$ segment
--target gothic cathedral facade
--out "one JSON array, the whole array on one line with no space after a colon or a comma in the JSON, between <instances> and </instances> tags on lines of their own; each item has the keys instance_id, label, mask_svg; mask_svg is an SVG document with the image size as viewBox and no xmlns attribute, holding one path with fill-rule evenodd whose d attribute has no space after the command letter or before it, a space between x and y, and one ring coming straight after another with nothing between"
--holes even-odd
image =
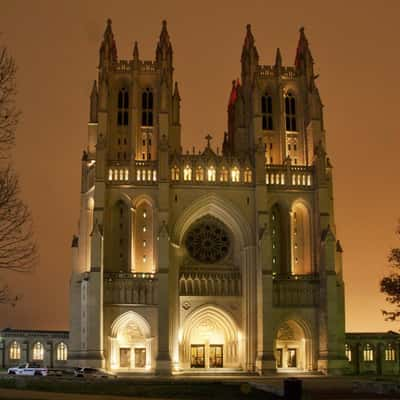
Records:
<instances>
[{"instance_id":1,"label":"gothic cathedral facade","mask_svg":"<svg viewBox=\"0 0 400 400\"><path fill-rule=\"evenodd\" d=\"M264 374L276 371L321 371L325 373L342 373L348 364L345 354L344 297L341 245L336 238L333 200L332 167L327 157L321 100L316 85L312 57L305 34L301 28L294 66L284 66L278 49L274 66L261 65L252 32L248 25L241 56L241 79L233 82L228 104L228 127L220 151L213 148L208 135L204 150L183 151L181 145L180 98L177 84L173 79L173 49L164 21L153 61L141 60L136 42L131 60L119 60L110 19L100 49L99 74L91 92L87 150L83 154L79 233L72 242L73 263L70 287L70 326L69 359L71 364L97 367L116 372L168 373L238 371Z\"/></svg>"}]
</instances>

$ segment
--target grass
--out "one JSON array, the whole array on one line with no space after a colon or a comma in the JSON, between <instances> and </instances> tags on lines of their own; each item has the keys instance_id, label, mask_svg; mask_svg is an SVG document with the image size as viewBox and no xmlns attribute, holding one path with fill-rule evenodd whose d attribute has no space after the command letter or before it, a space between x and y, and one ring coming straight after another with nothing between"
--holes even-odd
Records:
<instances>
[{"instance_id":1,"label":"grass","mask_svg":"<svg viewBox=\"0 0 400 400\"><path fill-rule=\"evenodd\" d=\"M273 400L278 397L272 395L253 389L247 394L242 392L240 383L206 382L208 381L196 382L184 381L176 382L166 381L164 382L160 381L156 382L127 379L117 379L113 380L103 379L76 379L33 377L5 377L0 380L0 388L17 389L64 393L97 394L123 396L136 396L145 397L150 399L156 397L161 398L172 399L227 399L238 400L245 399L249 400L254 399Z\"/></svg>"}]
</instances>

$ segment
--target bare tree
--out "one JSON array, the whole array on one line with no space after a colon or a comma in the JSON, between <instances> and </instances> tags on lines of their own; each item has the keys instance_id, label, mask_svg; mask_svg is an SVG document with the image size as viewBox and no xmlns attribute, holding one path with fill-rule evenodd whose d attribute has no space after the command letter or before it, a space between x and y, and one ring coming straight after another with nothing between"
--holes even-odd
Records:
<instances>
[{"instance_id":1,"label":"bare tree","mask_svg":"<svg viewBox=\"0 0 400 400\"><path fill-rule=\"evenodd\" d=\"M15 134L18 121L20 114L16 107L15 101L16 91L16 67L14 59L9 54L6 47L0 45L0 149L2 158L9 156L8 152L15 142Z\"/></svg>"},{"instance_id":2,"label":"bare tree","mask_svg":"<svg viewBox=\"0 0 400 400\"><path fill-rule=\"evenodd\" d=\"M36 263L38 254L36 244L33 238L31 215L28 208L20 198L20 192L18 178L12 167L10 154L15 142L16 130L20 114L16 106L16 67L15 62L5 46L0 46L0 270L29 271ZM0 288L0 303L13 302L16 298L12 299L7 286L3 285Z\"/></svg>"},{"instance_id":3,"label":"bare tree","mask_svg":"<svg viewBox=\"0 0 400 400\"><path fill-rule=\"evenodd\" d=\"M388 258L389 263L391 272L380 281L380 286L381 292L386 295L386 301L391 304L396 308L390 311L384 310L383 313L385 320L392 321L398 321L400 317L400 248L391 248ZM400 219L398 225L396 232L400 239Z\"/></svg>"}]
</instances>

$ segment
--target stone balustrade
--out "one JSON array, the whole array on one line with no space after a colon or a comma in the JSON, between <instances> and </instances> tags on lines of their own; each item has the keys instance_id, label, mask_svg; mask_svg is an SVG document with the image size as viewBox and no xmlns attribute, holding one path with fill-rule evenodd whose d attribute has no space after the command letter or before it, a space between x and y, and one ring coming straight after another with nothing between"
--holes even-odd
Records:
<instances>
[{"instance_id":1,"label":"stone balustrade","mask_svg":"<svg viewBox=\"0 0 400 400\"><path fill-rule=\"evenodd\" d=\"M179 284L179 292L181 296L241 296L241 275L239 271L183 271L180 273Z\"/></svg>"},{"instance_id":2,"label":"stone balustrade","mask_svg":"<svg viewBox=\"0 0 400 400\"><path fill-rule=\"evenodd\" d=\"M318 305L319 299L319 280L317 275L273 275L273 302L276 307L289 307L293 306L298 307L313 307Z\"/></svg>"},{"instance_id":3,"label":"stone balustrade","mask_svg":"<svg viewBox=\"0 0 400 400\"><path fill-rule=\"evenodd\" d=\"M106 272L104 275L104 304L136 304L155 305L158 303L157 294L157 283L158 281L156 275L151 273L114 273Z\"/></svg>"},{"instance_id":4,"label":"stone balustrade","mask_svg":"<svg viewBox=\"0 0 400 400\"><path fill-rule=\"evenodd\" d=\"M313 174L314 170L312 166L297 166L275 165L266 165L266 184L270 186L294 187L300 187L303 189L312 189L314 184L314 178Z\"/></svg>"}]
</instances>

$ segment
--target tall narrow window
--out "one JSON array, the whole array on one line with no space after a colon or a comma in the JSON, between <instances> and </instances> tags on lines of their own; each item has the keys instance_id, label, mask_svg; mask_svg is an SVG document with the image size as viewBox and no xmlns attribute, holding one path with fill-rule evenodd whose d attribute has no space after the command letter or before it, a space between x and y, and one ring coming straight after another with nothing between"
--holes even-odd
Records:
<instances>
[{"instance_id":1,"label":"tall narrow window","mask_svg":"<svg viewBox=\"0 0 400 400\"><path fill-rule=\"evenodd\" d=\"M62 342L58 344L57 349L57 360L60 361L66 361L67 359L67 347L65 343L63 342Z\"/></svg>"},{"instance_id":2,"label":"tall narrow window","mask_svg":"<svg viewBox=\"0 0 400 400\"><path fill-rule=\"evenodd\" d=\"M292 261L291 263L292 267L291 271L293 275L308 274L312 273L311 250L311 225L310 214L307 208L301 202L296 202L292 207L292 212L290 213L291 235L291 249Z\"/></svg>"},{"instance_id":3,"label":"tall narrow window","mask_svg":"<svg viewBox=\"0 0 400 400\"><path fill-rule=\"evenodd\" d=\"M184 169L184 181L191 181L192 179L192 170L190 166L188 165L186 165Z\"/></svg>"},{"instance_id":4,"label":"tall narrow window","mask_svg":"<svg viewBox=\"0 0 400 400\"><path fill-rule=\"evenodd\" d=\"M345 354L349 362L352 362L352 350L350 345L346 344L345 345Z\"/></svg>"},{"instance_id":5,"label":"tall narrow window","mask_svg":"<svg viewBox=\"0 0 400 400\"><path fill-rule=\"evenodd\" d=\"M385 361L395 361L396 359L396 355L394 346L391 345L393 344L388 343L385 349Z\"/></svg>"},{"instance_id":6,"label":"tall narrow window","mask_svg":"<svg viewBox=\"0 0 400 400\"><path fill-rule=\"evenodd\" d=\"M42 361L44 358L44 351L43 344L39 342L37 342L33 345L32 356L32 360L35 361Z\"/></svg>"},{"instance_id":7,"label":"tall narrow window","mask_svg":"<svg viewBox=\"0 0 400 400\"><path fill-rule=\"evenodd\" d=\"M140 273L149 273L154 272L153 253L153 210L151 205L145 201L144 201L136 205L135 233L134 238L134 242L135 250L134 254L135 258L135 272Z\"/></svg>"},{"instance_id":8,"label":"tall narrow window","mask_svg":"<svg viewBox=\"0 0 400 400\"><path fill-rule=\"evenodd\" d=\"M172 181L179 181L180 175L180 169L176 166L174 166L171 170L171 177Z\"/></svg>"},{"instance_id":9,"label":"tall narrow window","mask_svg":"<svg viewBox=\"0 0 400 400\"><path fill-rule=\"evenodd\" d=\"M231 170L231 181L234 182L239 182L240 180L240 171L238 167L233 167Z\"/></svg>"},{"instance_id":10,"label":"tall narrow window","mask_svg":"<svg viewBox=\"0 0 400 400\"><path fill-rule=\"evenodd\" d=\"M364 346L363 353L363 361L374 361L374 351L373 347L369 344L367 344Z\"/></svg>"},{"instance_id":11,"label":"tall narrow window","mask_svg":"<svg viewBox=\"0 0 400 400\"><path fill-rule=\"evenodd\" d=\"M118 102L117 107L118 105L117 118L117 124L120 126L127 126L129 121L129 94L127 88L123 88L119 91L118 96Z\"/></svg>"},{"instance_id":12,"label":"tall narrow window","mask_svg":"<svg viewBox=\"0 0 400 400\"><path fill-rule=\"evenodd\" d=\"M228 182L228 171L226 167L222 167L220 171L220 182Z\"/></svg>"},{"instance_id":13,"label":"tall narrow window","mask_svg":"<svg viewBox=\"0 0 400 400\"><path fill-rule=\"evenodd\" d=\"M146 88L142 93L142 126L153 126L153 107L154 109L153 93L150 88Z\"/></svg>"},{"instance_id":14,"label":"tall narrow window","mask_svg":"<svg viewBox=\"0 0 400 400\"><path fill-rule=\"evenodd\" d=\"M215 182L216 176L216 171L214 166L209 166L207 170L207 180L210 182Z\"/></svg>"},{"instance_id":15,"label":"tall narrow window","mask_svg":"<svg viewBox=\"0 0 400 400\"><path fill-rule=\"evenodd\" d=\"M244 172L244 182L247 183L251 183L252 181L252 171L248 168L246 168Z\"/></svg>"},{"instance_id":16,"label":"tall narrow window","mask_svg":"<svg viewBox=\"0 0 400 400\"><path fill-rule=\"evenodd\" d=\"M200 166L196 168L196 170L195 177L196 181L201 182L204 180L204 169Z\"/></svg>"},{"instance_id":17,"label":"tall narrow window","mask_svg":"<svg viewBox=\"0 0 400 400\"><path fill-rule=\"evenodd\" d=\"M285 103L286 125L286 131L297 131L296 110L296 101L294 96L289 92L285 97Z\"/></svg>"},{"instance_id":18,"label":"tall narrow window","mask_svg":"<svg viewBox=\"0 0 400 400\"><path fill-rule=\"evenodd\" d=\"M21 357L21 348L19 343L15 341L14 341L11 343L9 356L10 360L19 360Z\"/></svg>"},{"instance_id":19,"label":"tall narrow window","mask_svg":"<svg viewBox=\"0 0 400 400\"><path fill-rule=\"evenodd\" d=\"M273 130L273 124L272 103L272 99L271 95L266 92L261 98L261 103L262 125L262 129L265 130Z\"/></svg>"}]
</instances>

